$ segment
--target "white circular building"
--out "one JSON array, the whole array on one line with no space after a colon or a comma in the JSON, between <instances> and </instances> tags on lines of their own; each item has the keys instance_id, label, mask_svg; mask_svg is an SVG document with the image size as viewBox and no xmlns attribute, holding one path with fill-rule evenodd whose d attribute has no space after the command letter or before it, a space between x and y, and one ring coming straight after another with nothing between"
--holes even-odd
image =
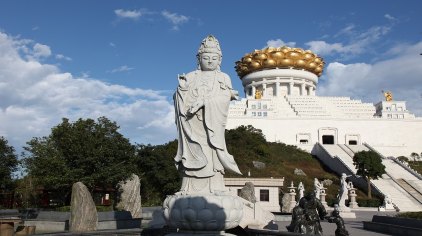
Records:
<instances>
[{"instance_id":1,"label":"white circular building","mask_svg":"<svg viewBox=\"0 0 422 236\"><path fill-rule=\"evenodd\" d=\"M261 129L267 140L273 142L281 142L291 145L295 145L315 155L338 173L355 174L356 170L353 164L353 154L359 151L373 149L385 157L383 161L387 171L386 179L373 183L381 192L395 197L399 201L400 196L407 196L406 200L401 200L400 206L402 210L422 209L422 202L416 199L422 199L422 177L394 159L388 157L409 156L413 152L422 153L422 118L416 117L406 109L406 102L393 100L391 94L386 94L386 100L375 104L367 103L347 97L324 97L316 95L318 80L323 71L324 65L324 60L310 51L297 48L281 47L256 50L247 54L236 63L236 70L242 82L246 96L242 100L233 102L230 106L227 129L235 128L241 125L251 125L256 128ZM413 189L417 191L407 191L402 189ZM389 187L396 186L395 190Z\"/></svg>"}]
</instances>

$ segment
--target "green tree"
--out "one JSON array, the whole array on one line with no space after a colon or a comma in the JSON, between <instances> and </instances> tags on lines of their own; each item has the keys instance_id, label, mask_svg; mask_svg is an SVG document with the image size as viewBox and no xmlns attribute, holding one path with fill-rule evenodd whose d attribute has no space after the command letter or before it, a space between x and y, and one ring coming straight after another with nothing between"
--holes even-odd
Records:
<instances>
[{"instance_id":1,"label":"green tree","mask_svg":"<svg viewBox=\"0 0 422 236\"><path fill-rule=\"evenodd\" d=\"M382 163L382 161L381 156L377 153L373 151L362 151L355 153L355 154L353 158L354 164L357 170L357 175L360 175L364 177L367 182L368 198L372 198L370 182L371 179L377 179L383 175L381 174L385 174L385 167Z\"/></svg>"},{"instance_id":2,"label":"green tree","mask_svg":"<svg viewBox=\"0 0 422 236\"><path fill-rule=\"evenodd\" d=\"M63 118L62 123L52 128L51 133L48 137L34 138L27 143L25 157L25 162L29 175L33 177L37 183L48 189L63 191L64 198L69 195L73 183L80 181L84 183L92 192L95 187L115 187L119 181L127 179L136 169L134 164L136 153L135 146L131 144L128 139L118 132L119 127L116 123L111 121L104 117L100 117L97 121L90 119L80 119L72 123L68 119Z\"/></svg>"},{"instance_id":3,"label":"green tree","mask_svg":"<svg viewBox=\"0 0 422 236\"><path fill-rule=\"evenodd\" d=\"M13 172L17 170L19 163L17 156L15 153L15 150L13 146L8 145L8 142L4 137L0 136L0 189L11 190L12 185L13 181L12 176Z\"/></svg>"},{"instance_id":4,"label":"green tree","mask_svg":"<svg viewBox=\"0 0 422 236\"><path fill-rule=\"evenodd\" d=\"M175 166L174 158L177 151L177 139L168 143L161 145L138 145L137 150L138 159L137 160L137 165L140 172L141 180L141 194L143 201L143 205L161 205L165 197L174 193L180 189L181 185L181 178Z\"/></svg>"},{"instance_id":5,"label":"green tree","mask_svg":"<svg viewBox=\"0 0 422 236\"><path fill-rule=\"evenodd\" d=\"M420 157L418 153L414 152L413 151L410 155L413 159L414 162L416 162Z\"/></svg>"}]
</instances>

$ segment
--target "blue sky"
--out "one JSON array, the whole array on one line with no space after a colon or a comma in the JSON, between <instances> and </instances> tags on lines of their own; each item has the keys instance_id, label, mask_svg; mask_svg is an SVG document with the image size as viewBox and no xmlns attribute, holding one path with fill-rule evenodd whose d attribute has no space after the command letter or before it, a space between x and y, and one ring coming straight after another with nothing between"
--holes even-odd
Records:
<instances>
[{"instance_id":1,"label":"blue sky","mask_svg":"<svg viewBox=\"0 0 422 236\"><path fill-rule=\"evenodd\" d=\"M196 66L195 57L200 41L210 33L219 39L223 53L222 70L230 75L235 88L243 94L241 83L234 70L234 62L240 59L245 53L268 46L293 46L312 50L325 59L326 67L318 85L317 94L324 96L346 96L372 103L382 100L381 90L392 90L395 99L408 101L408 110L422 117L422 37L422 1L412 1L257 1L118 1L82 0L64 1L51 0L35 1L5 0L0 2L0 135L5 136L18 150L32 137L48 135L51 127L60 123L62 116L72 119L105 116L118 122L121 127L121 132L133 142L160 144L174 139L176 131L173 119L172 94L177 84L176 75L194 70Z\"/></svg>"}]
</instances>

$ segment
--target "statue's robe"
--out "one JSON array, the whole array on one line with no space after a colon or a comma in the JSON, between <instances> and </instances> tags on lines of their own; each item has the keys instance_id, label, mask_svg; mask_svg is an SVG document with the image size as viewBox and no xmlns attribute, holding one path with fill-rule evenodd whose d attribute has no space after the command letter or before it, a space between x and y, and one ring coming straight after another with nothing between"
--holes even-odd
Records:
<instances>
[{"instance_id":1,"label":"statue's robe","mask_svg":"<svg viewBox=\"0 0 422 236\"><path fill-rule=\"evenodd\" d=\"M183 80L179 78L179 85L174 97L176 121L179 137L178 150L175 159L177 168L187 176L200 178L213 176L218 172L224 174L224 169L229 170L241 174L234 160L233 156L228 153L225 141L225 129L230 100L232 95L232 88L229 76L219 71L208 73L209 77L204 77L205 73L199 70L186 74ZM188 115L188 109L198 100L204 100L204 106L193 115Z\"/></svg>"}]
</instances>

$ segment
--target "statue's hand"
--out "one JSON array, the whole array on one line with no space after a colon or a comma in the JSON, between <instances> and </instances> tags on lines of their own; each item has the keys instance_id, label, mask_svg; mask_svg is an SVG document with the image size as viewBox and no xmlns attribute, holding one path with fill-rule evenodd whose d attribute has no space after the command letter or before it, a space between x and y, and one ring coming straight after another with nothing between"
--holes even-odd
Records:
<instances>
[{"instance_id":1,"label":"statue's hand","mask_svg":"<svg viewBox=\"0 0 422 236\"><path fill-rule=\"evenodd\" d=\"M178 75L179 86L182 88L186 87L186 78L185 74L181 74L183 75Z\"/></svg>"},{"instance_id":2,"label":"statue's hand","mask_svg":"<svg viewBox=\"0 0 422 236\"><path fill-rule=\"evenodd\" d=\"M239 96L239 92L236 90L231 90L231 100L239 100L240 99Z\"/></svg>"},{"instance_id":3,"label":"statue's hand","mask_svg":"<svg viewBox=\"0 0 422 236\"><path fill-rule=\"evenodd\" d=\"M197 101L191 105L187 112L189 114L187 115L192 115L196 113L198 110L204 106L204 102L203 100L199 100Z\"/></svg>"}]
</instances>

